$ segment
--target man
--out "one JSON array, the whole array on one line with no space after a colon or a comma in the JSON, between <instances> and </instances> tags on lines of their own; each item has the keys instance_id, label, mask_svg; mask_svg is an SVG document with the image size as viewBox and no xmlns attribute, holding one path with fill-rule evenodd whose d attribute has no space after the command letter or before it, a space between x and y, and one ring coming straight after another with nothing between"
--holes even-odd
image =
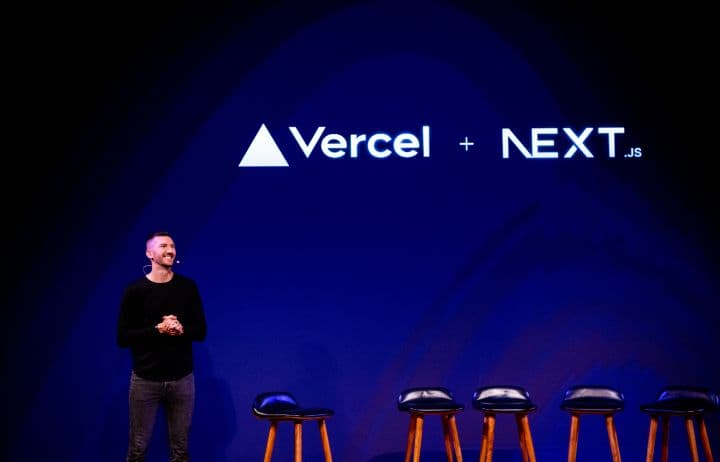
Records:
<instances>
[{"instance_id":1,"label":"man","mask_svg":"<svg viewBox=\"0 0 720 462\"><path fill-rule=\"evenodd\" d=\"M159 406L164 405L167 420L171 462L185 462L189 460L188 439L195 398L195 387L193 371L193 341L203 341L206 335L206 321L199 291L194 281L173 271L173 265L176 261L176 248L172 237L166 232L154 232L146 239L146 255L150 261L150 271L126 287L122 298L117 329L118 346L131 348L132 368L129 390L129 442L126 462L144 462Z\"/></svg>"}]
</instances>

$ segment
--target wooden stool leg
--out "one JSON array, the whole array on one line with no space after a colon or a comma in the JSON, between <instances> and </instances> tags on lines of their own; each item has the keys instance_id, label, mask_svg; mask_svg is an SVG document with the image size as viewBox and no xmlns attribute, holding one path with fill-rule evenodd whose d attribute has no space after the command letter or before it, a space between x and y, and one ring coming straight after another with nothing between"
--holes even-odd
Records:
<instances>
[{"instance_id":1,"label":"wooden stool leg","mask_svg":"<svg viewBox=\"0 0 720 462\"><path fill-rule=\"evenodd\" d=\"M646 456L646 462L653 462L654 454L655 442L657 430L657 416L652 415L650 418L650 426L648 436L648 440Z\"/></svg>"},{"instance_id":2,"label":"wooden stool leg","mask_svg":"<svg viewBox=\"0 0 720 462\"><path fill-rule=\"evenodd\" d=\"M492 458L494 439L495 421L496 419L494 414L490 413L485 416L487 428L487 432L486 443L488 444L483 444L483 448L481 451L481 462L491 462Z\"/></svg>"},{"instance_id":3,"label":"wooden stool leg","mask_svg":"<svg viewBox=\"0 0 720 462\"><path fill-rule=\"evenodd\" d=\"M663 416L661 420L662 422L662 436L661 459L662 462L668 462L669 450L669 429L670 431L669 422L669 416Z\"/></svg>"},{"instance_id":4,"label":"wooden stool leg","mask_svg":"<svg viewBox=\"0 0 720 462\"><path fill-rule=\"evenodd\" d=\"M523 413L521 420L523 428L524 437L529 459L530 462L536 462L536 457L530 429L528 415Z\"/></svg>"},{"instance_id":5,"label":"wooden stool leg","mask_svg":"<svg viewBox=\"0 0 720 462\"><path fill-rule=\"evenodd\" d=\"M578 442L579 428L579 416L576 414L571 414L571 419L570 436L568 450L568 462L575 462L576 460Z\"/></svg>"},{"instance_id":6,"label":"wooden stool leg","mask_svg":"<svg viewBox=\"0 0 720 462\"><path fill-rule=\"evenodd\" d=\"M617 448L618 457L618 461L620 462L621 460L621 455L618 436L617 429L614 422L614 417L613 420L613 424L612 422L613 430L613 434L615 445L616 450Z\"/></svg>"},{"instance_id":7,"label":"wooden stool leg","mask_svg":"<svg viewBox=\"0 0 720 462\"><path fill-rule=\"evenodd\" d=\"M277 430L278 423L275 421L271 421L266 446L264 458L264 462L270 462L271 460L274 447Z\"/></svg>"},{"instance_id":8,"label":"wooden stool leg","mask_svg":"<svg viewBox=\"0 0 720 462\"><path fill-rule=\"evenodd\" d=\"M294 424L294 462L302 462L302 422L296 421Z\"/></svg>"},{"instance_id":9,"label":"wooden stool leg","mask_svg":"<svg viewBox=\"0 0 720 462\"><path fill-rule=\"evenodd\" d=\"M441 415L442 426L444 445L446 454L447 462L453 462L452 448L451 441L451 437L449 428L448 423L448 415Z\"/></svg>"},{"instance_id":10,"label":"wooden stool leg","mask_svg":"<svg viewBox=\"0 0 720 462\"><path fill-rule=\"evenodd\" d=\"M609 442L611 450L612 458L613 462L621 462L621 458L620 454L619 443L617 437L616 427L615 427L613 415L606 415L605 418Z\"/></svg>"},{"instance_id":11,"label":"wooden stool leg","mask_svg":"<svg viewBox=\"0 0 720 462\"><path fill-rule=\"evenodd\" d=\"M332 462L332 458L326 422L324 418L318 421L321 438L325 460L327 462Z\"/></svg>"},{"instance_id":12,"label":"wooden stool leg","mask_svg":"<svg viewBox=\"0 0 720 462\"><path fill-rule=\"evenodd\" d=\"M479 462L485 462L487 449L488 437L488 421L487 416L483 413L483 421L481 441L481 446Z\"/></svg>"},{"instance_id":13,"label":"wooden stool leg","mask_svg":"<svg viewBox=\"0 0 720 462\"><path fill-rule=\"evenodd\" d=\"M706 459L707 462L714 462L710 443L706 425L703 416L697 416L696 418L700 432L700 435L703 446Z\"/></svg>"},{"instance_id":14,"label":"wooden stool leg","mask_svg":"<svg viewBox=\"0 0 720 462\"><path fill-rule=\"evenodd\" d=\"M458 462L463 462L461 447L459 439L459 432L458 432L456 420L454 415L451 415L448 420L454 448L456 460Z\"/></svg>"},{"instance_id":15,"label":"wooden stool leg","mask_svg":"<svg viewBox=\"0 0 720 462\"><path fill-rule=\"evenodd\" d=\"M419 462L421 448L424 417L420 415L421 416L417 416L416 423L416 427L414 447L414 451L413 462Z\"/></svg>"},{"instance_id":16,"label":"wooden stool leg","mask_svg":"<svg viewBox=\"0 0 720 462\"><path fill-rule=\"evenodd\" d=\"M688 437L688 440L691 452L692 462L699 462L699 458L696 440L694 426L693 421L691 416L687 416L685 419L685 425Z\"/></svg>"},{"instance_id":17,"label":"wooden stool leg","mask_svg":"<svg viewBox=\"0 0 720 462\"><path fill-rule=\"evenodd\" d=\"M518 433L519 441L521 452L523 458L523 462L528 462L529 460L528 452L526 444L525 431L524 427L522 423L522 418L520 414L516 414L515 419Z\"/></svg>"},{"instance_id":18,"label":"wooden stool leg","mask_svg":"<svg viewBox=\"0 0 720 462\"><path fill-rule=\"evenodd\" d=\"M415 433L417 416L411 414L410 418L410 422L408 432L408 437L404 462L409 462L412 455Z\"/></svg>"}]
</instances>

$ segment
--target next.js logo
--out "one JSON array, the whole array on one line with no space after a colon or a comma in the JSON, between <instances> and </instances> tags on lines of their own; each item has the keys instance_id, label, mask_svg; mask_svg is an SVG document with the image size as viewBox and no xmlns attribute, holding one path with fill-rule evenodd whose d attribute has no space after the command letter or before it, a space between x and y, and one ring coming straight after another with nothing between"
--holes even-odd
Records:
<instances>
[{"instance_id":1,"label":"next.js logo","mask_svg":"<svg viewBox=\"0 0 720 462\"><path fill-rule=\"evenodd\" d=\"M394 155L403 158L423 157L428 159L431 155L430 136L430 126L423 124L418 135L411 132L402 132L394 136L384 132L377 132L373 134L354 134L325 133L326 126L318 126L311 136L303 135L294 125L288 128L299 149L308 160L317 149L325 156L331 159L367 157L377 159L387 158ZM529 140L524 142L509 128L501 129L502 159L519 156L529 159L569 159L573 156L591 158L596 157L587 144L591 137L599 137L600 144L604 149L603 155L609 158L616 158L617 138L625 133L624 127L587 127L578 133L569 128L531 128ZM240 167L288 167L289 163L266 126L262 124L239 164ZM642 156L642 148L632 147L623 157L628 158L638 158ZM456 144L464 147L466 153L473 144L466 136L464 141ZM560 140L569 148L562 153L556 150L556 146L562 144Z\"/></svg>"}]
</instances>

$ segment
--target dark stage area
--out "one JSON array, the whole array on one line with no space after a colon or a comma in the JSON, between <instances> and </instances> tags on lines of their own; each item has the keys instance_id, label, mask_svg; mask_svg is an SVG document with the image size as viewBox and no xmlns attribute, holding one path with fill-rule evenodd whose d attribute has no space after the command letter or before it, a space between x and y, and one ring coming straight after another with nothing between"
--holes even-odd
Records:
<instances>
[{"instance_id":1,"label":"dark stage area","mask_svg":"<svg viewBox=\"0 0 720 462\"><path fill-rule=\"evenodd\" d=\"M720 393L717 197L713 103L717 99L711 15L691 5L637 7L621 2L480 2L432 1L82 3L15 6L9 10L8 79L9 120L3 180L3 362L4 428L1 458L6 461L122 461L127 450L130 353L115 342L123 288L146 271L145 236L152 231L169 230L178 248L175 272L196 280L207 319L207 338L193 344L196 396L190 440L191 459L197 462L262 461L270 425L252 413L253 399L262 392L291 391L304 406L331 409L326 430L334 462L394 462L404 460L411 417L397 406L401 391L417 387L446 387L463 409L424 419L421 461L447 461L442 422L452 413L464 461L480 460L484 413L473 407L473 393L486 386L524 387L535 407L526 416L538 462L567 461L572 417L561 406L565 391L576 385L606 386L621 392L625 403L613 416L619 450L624 461L645 460L652 415L641 409L668 386L702 387ZM577 461L612 461L607 422L601 413L580 418ZM499 413L495 422L494 462L523 461L516 417ZM685 423L670 418L669 461L692 461ZM303 461L324 460L320 427L315 420L303 424ZM147 461L169 460L164 414L156 422ZM285 421L278 426L273 461L292 460L293 426ZM704 420L715 460L720 456L720 411L709 408ZM694 422L700 461L705 460L700 421ZM660 429L654 459L661 457Z\"/></svg>"}]
</instances>

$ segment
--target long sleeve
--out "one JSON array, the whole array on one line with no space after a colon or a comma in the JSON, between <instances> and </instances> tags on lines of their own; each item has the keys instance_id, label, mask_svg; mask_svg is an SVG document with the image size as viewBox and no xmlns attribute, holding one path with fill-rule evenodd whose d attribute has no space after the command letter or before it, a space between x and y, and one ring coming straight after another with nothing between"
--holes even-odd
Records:
<instances>
[{"instance_id":1,"label":"long sleeve","mask_svg":"<svg viewBox=\"0 0 720 462\"><path fill-rule=\"evenodd\" d=\"M130 287L125 290L122 298L117 326L117 344L121 347L126 348L131 346L136 340L159 336L154 324L141 324L142 320L136 314L139 302L136 290Z\"/></svg>"},{"instance_id":2,"label":"long sleeve","mask_svg":"<svg viewBox=\"0 0 720 462\"><path fill-rule=\"evenodd\" d=\"M188 295L188 309L186 315L186 319L180 319L181 323L183 324L185 336L190 340L195 341L202 341L206 338L207 329L206 320L203 306L199 291L195 283L192 282L190 292Z\"/></svg>"}]
</instances>

